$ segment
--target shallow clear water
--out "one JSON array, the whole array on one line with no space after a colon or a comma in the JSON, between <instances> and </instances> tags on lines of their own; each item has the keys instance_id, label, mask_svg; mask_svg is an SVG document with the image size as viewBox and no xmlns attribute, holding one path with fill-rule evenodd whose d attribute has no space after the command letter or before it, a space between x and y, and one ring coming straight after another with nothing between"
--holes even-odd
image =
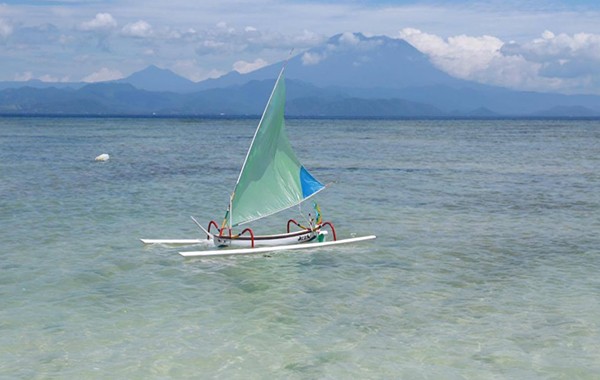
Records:
<instances>
[{"instance_id":1,"label":"shallow clear water","mask_svg":"<svg viewBox=\"0 0 600 380\"><path fill-rule=\"evenodd\" d=\"M332 185L317 197L325 218L334 222L339 236L378 234L377 241L306 252L279 253L266 256L183 259L174 247L143 247L138 238L187 238L201 236L188 215L204 220L221 219L257 120L2 118L0 128L0 378L304 378L598 379L600 364L600 121L432 121L288 120L289 135L303 163L318 178ZM264 230L283 229L288 217L298 217L297 209L267 221ZM109 153L112 159L104 163L93 162L98 154Z\"/></svg>"}]
</instances>

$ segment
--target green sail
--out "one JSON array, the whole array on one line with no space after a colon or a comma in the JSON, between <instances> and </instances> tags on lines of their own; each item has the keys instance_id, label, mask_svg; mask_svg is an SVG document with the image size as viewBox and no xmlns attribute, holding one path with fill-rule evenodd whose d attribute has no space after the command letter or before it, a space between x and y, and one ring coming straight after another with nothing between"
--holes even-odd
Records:
<instances>
[{"instance_id":1,"label":"green sail","mask_svg":"<svg viewBox=\"0 0 600 380\"><path fill-rule=\"evenodd\" d=\"M227 224L232 227L268 216L296 205L325 187L314 178L300 163L292 149L285 130L285 124L284 113L286 93L283 69L277 80L270 98L257 129L231 198L229 210L226 216Z\"/></svg>"}]
</instances>

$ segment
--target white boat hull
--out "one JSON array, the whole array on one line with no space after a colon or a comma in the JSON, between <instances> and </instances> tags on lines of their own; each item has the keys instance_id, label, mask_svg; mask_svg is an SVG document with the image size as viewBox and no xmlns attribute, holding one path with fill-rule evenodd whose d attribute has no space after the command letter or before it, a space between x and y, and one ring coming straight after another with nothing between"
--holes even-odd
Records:
<instances>
[{"instance_id":1,"label":"white boat hull","mask_svg":"<svg viewBox=\"0 0 600 380\"><path fill-rule=\"evenodd\" d=\"M234 238L230 238L226 236L213 235L213 241L215 247L244 247L248 248L264 246L273 246L299 244L309 242L315 240L319 234L325 235L326 231L321 232L318 230L307 230L303 231L298 231L290 233L274 235L260 235L253 238L250 236L242 236Z\"/></svg>"},{"instance_id":2,"label":"white boat hull","mask_svg":"<svg viewBox=\"0 0 600 380\"><path fill-rule=\"evenodd\" d=\"M229 249L225 248L214 250L197 251L179 252L179 254L185 257L207 257L216 256L239 255L257 254L262 253L281 251L305 249L313 249L336 245L352 243L375 239L376 235L368 235L370 236L365 236L339 240L323 242L314 242L302 244L287 245L237 249Z\"/></svg>"},{"instance_id":3,"label":"white boat hull","mask_svg":"<svg viewBox=\"0 0 600 380\"><path fill-rule=\"evenodd\" d=\"M143 244L150 245L154 244L171 245L185 245L210 244L216 247L230 247L252 248L252 240L251 236L245 236L233 238L226 236L211 235L210 239L140 239ZM272 235L261 235L254 237L254 247L267 246L288 245L304 243L314 241L321 234L324 238L328 233L327 231L311 230L299 231L284 234Z\"/></svg>"}]
</instances>

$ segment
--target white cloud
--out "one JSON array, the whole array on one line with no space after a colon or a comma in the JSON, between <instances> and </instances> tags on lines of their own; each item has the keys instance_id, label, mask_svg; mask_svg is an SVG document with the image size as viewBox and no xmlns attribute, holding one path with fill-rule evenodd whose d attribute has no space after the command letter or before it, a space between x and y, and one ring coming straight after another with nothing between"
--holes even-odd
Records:
<instances>
[{"instance_id":1,"label":"white cloud","mask_svg":"<svg viewBox=\"0 0 600 380\"><path fill-rule=\"evenodd\" d=\"M464 35L455 36L444 39L436 35L425 33L417 29L405 28L400 31L399 35L429 57L436 66L454 76L483 83L505 86L510 88L545 91L582 92L598 92L597 87L600 82L600 35L585 33L569 35L563 33L557 35L548 30L544 31L539 38L520 44L512 41L507 43L496 37L485 35L476 37Z\"/></svg>"},{"instance_id":2,"label":"white cloud","mask_svg":"<svg viewBox=\"0 0 600 380\"><path fill-rule=\"evenodd\" d=\"M153 34L153 30L151 25L145 21L141 20L134 23L130 23L124 26L121 31L122 35L130 37L143 38L151 37Z\"/></svg>"},{"instance_id":3,"label":"white cloud","mask_svg":"<svg viewBox=\"0 0 600 380\"><path fill-rule=\"evenodd\" d=\"M8 22L3 19L0 18L0 37L2 38L6 38L12 34L13 32L13 27Z\"/></svg>"},{"instance_id":4,"label":"white cloud","mask_svg":"<svg viewBox=\"0 0 600 380\"><path fill-rule=\"evenodd\" d=\"M545 39L552 39L556 36L550 31L547 30L542 33L542 38Z\"/></svg>"},{"instance_id":5,"label":"white cloud","mask_svg":"<svg viewBox=\"0 0 600 380\"><path fill-rule=\"evenodd\" d=\"M317 45L325 41L327 38L319 34L305 29L302 33L293 37L293 43L299 47L312 47Z\"/></svg>"},{"instance_id":6,"label":"white cloud","mask_svg":"<svg viewBox=\"0 0 600 380\"><path fill-rule=\"evenodd\" d=\"M315 65L322 61L322 60L326 58L325 54L320 54L312 52L305 52L302 56L302 61L303 65L307 66L311 65Z\"/></svg>"},{"instance_id":7,"label":"white cloud","mask_svg":"<svg viewBox=\"0 0 600 380\"><path fill-rule=\"evenodd\" d=\"M506 45L503 49L503 53L508 56L520 56L539 67L538 73L540 81L553 81L557 89L570 92L598 92L598 85L600 85L600 34L578 33L570 35L564 33L558 34L546 30L541 37L522 44L512 43Z\"/></svg>"},{"instance_id":8,"label":"white cloud","mask_svg":"<svg viewBox=\"0 0 600 380\"><path fill-rule=\"evenodd\" d=\"M62 81L57 77L49 74L45 74L37 78L43 82L58 82Z\"/></svg>"},{"instance_id":9,"label":"white cloud","mask_svg":"<svg viewBox=\"0 0 600 380\"><path fill-rule=\"evenodd\" d=\"M549 60L568 60L582 58L600 61L600 34L578 33L571 35L563 33L557 35L547 30L542 34L542 38L538 38L523 44L512 44L508 52L525 56L530 60L542 62Z\"/></svg>"},{"instance_id":10,"label":"white cloud","mask_svg":"<svg viewBox=\"0 0 600 380\"><path fill-rule=\"evenodd\" d=\"M222 21L216 24L217 29L224 31L230 34L232 34L236 32L235 28L229 26L226 22Z\"/></svg>"},{"instance_id":11,"label":"white cloud","mask_svg":"<svg viewBox=\"0 0 600 380\"><path fill-rule=\"evenodd\" d=\"M515 86L524 81L523 74L530 73L531 69L525 69L528 63L516 56L506 60L500 51L504 43L496 37L488 36L470 37L472 36L461 35L444 39L436 35L423 32L417 29L405 28L400 31L399 36L430 57L433 63L442 70L456 77L469 80L475 80L485 83Z\"/></svg>"},{"instance_id":12,"label":"white cloud","mask_svg":"<svg viewBox=\"0 0 600 380\"><path fill-rule=\"evenodd\" d=\"M76 39L72 36L66 35L65 34L61 34L58 38L58 42L62 45L66 45L71 43Z\"/></svg>"},{"instance_id":13,"label":"white cloud","mask_svg":"<svg viewBox=\"0 0 600 380\"><path fill-rule=\"evenodd\" d=\"M354 33L346 32L339 35L336 40L332 40L327 46L327 50L332 51L349 51L360 52L368 55L370 50L371 51L379 46L384 42L380 39L365 39L363 34L359 33Z\"/></svg>"},{"instance_id":14,"label":"white cloud","mask_svg":"<svg viewBox=\"0 0 600 380\"><path fill-rule=\"evenodd\" d=\"M67 76L60 78L53 75L47 74L42 75L36 78L31 71L27 71L15 74L14 79L16 81L27 81L37 79L43 82L69 82L70 78Z\"/></svg>"},{"instance_id":15,"label":"white cloud","mask_svg":"<svg viewBox=\"0 0 600 380\"><path fill-rule=\"evenodd\" d=\"M195 50L196 54L200 55L204 55L211 54L217 52L224 52L229 49L231 45L228 45L223 42L211 39L205 40L196 46Z\"/></svg>"},{"instance_id":16,"label":"white cloud","mask_svg":"<svg viewBox=\"0 0 600 380\"><path fill-rule=\"evenodd\" d=\"M179 60L174 63L172 70L178 74L183 76L192 80L197 80L190 78L195 78L198 74L198 69L196 60L190 59L188 60Z\"/></svg>"},{"instance_id":17,"label":"white cloud","mask_svg":"<svg viewBox=\"0 0 600 380\"><path fill-rule=\"evenodd\" d=\"M217 78L227 73L221 70L212 69L210 70L206 70L200 67L198 63L195 59L188 59L186 60L180 60L176 61L172 68L174 72L196 82L210 78Z\"/></svg>"},{"instance_id":18,"label":"white cloud","mask_svg":"<svg viewBox=\"0 0 600 380\"><path fill-rule=\"evenodd\" d=\"M113 70L103 67L98 71L91 74L83 78L81 81L86 82L97 82L115 80L120 79L124 77L122 73L118 70Z\"/></svg>"},{"instance_id":19,"label":"white cloud","mask_svg":"<svg viewBox=\"0 0 600 380\"><path fill-rule=\"evenodd\" d=\"M358 45L360 42L360 40L354 33L350 32L345 32L341 35L339 40L341 44L346 45Z\"/></svg>"},{"instance_id":20,"label":"white cloud","mask_svg":"<svg viewBox=\"0 0 600 380\"><path fill-rule=\"evenodd\" d=\"M493 60L501 57L500 50L504 43L498 38L486 35L477 37L462 35L451 37L445 40L438 36L422 32L418 29L406 28L399 32L399 37L405 40L422 52L428 55L437 66L442 68L449 73L460 78L468 79L473 74L488 67Z\"/></svg>"},{"instance_id":21,"label":"white cloud","mask_svg":"<svg viewBox=\"0 0 600 380\"><path fill-rule=\"evenodd\" d=\"M79 25L79 29L85 31L109 31L117 27L117 23L111 14L107 13L97 13L95 18L89 21L83 22Z\"/></svg>"},{"instance_id":22,"label":"white cloud","mask_svg":"<svg viewBox=\"0 0 600 380\"><path fill-rule=\"evenodd\" d=\"M160 30L160 32L153 31L154 34L159 36L166 40L180 40L184 42L193 42L197 41L198 32L193 28L188 28L184 30L179 29L175 28L167 27Z\"/></svg>"},{"instance_id":23,"label":"white cloud","mask_svg":"<svg viewBox=\"0 0 600 380\"><path fill-rule=\"evenodd\" d=\"M267 65L269 63L264 60L260 58L259 58L252 62L247 62L242 60L238 61L233 64L233 69L238 72L242 74L243 74L254 71Z\"/></svg>"},{"instance_id":24,"label":"white cloud","mask_svg":"<svg viewBox=\"0 0 600 380\"><path fill-rule=\"evenodd\" d=\"M24 72L15 74L14 79L16 81L28 81L34 78L33 73L30 71L26 71Z\"/></svg>"},{"instance_id":25,"label":"white cloud","mask_svg":"<svg viewBox=\"0 0 600 380\"><path fill-rule=\"evenodd\" d=\"M312 47L325 40L323 36L307 30L298 33L284 34L273 31L263 31L251 26L238 30L231 28L226 24L222 23L218 27L208 30L198 31L194 30L195 34L189 34L181 39L196 44L195 49L196 54L203 56L203 59L214 59L218 56L222 59L227 55L245 59L268 55L268 60L284 59L289 51L294 48L299 50Z\"/></svg>"}]
</instances>

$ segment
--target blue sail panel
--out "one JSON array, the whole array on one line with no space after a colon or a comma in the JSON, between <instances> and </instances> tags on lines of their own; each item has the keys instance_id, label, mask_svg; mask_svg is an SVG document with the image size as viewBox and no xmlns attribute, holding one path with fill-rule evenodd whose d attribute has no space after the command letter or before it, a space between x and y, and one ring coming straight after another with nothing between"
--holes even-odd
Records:
<instances>
[{"instance_id":1,"label":"blue sail panel","mask_svg":"<svg viewBox=\"0 0 600 380\"><path fill-rule=\"evenodd\" d=\"M301 165L300 172L300 181L302 189L303 198L305 199L324 188L324 185L317 180Z\"/></svg>"}]
</instances>

